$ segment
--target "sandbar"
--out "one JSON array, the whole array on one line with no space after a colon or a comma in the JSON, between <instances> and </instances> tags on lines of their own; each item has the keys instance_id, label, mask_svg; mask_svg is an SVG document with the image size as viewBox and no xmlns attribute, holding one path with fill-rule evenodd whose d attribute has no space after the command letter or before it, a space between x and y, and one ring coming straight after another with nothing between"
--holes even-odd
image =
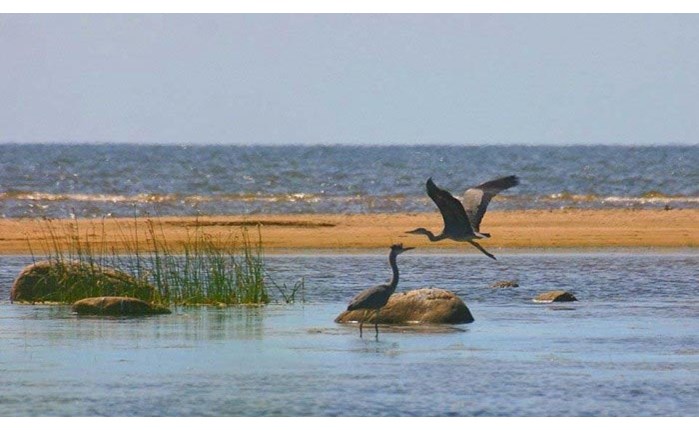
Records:
<instances>
[{"instance_id":1,"label":"sandbar","mask_svg":"<svg viewBox=\"0 0 699 430\"><path fill-rule=\"evenodd\" d=\"M294 253L310 251L347 252L382 249L399 242L425 250L458 250L466 248L468 252L479 252L468 244L448 240L431 243L426 237L404 233L418 227L425 227L437 233L441 232L442 222L440 213L429 213L238 215L189 217L70 219L0 219L0 255L42 254L47 247L66 246L72 234L89 239L95 249L106 249L128 252L124 239L133 244L137 237L139 251L147 251L151 245L146 234L149 222L170 246L179 246L197 230L213 236L234 234L244 228L256 240L259 232L265 253ZM492 252L532 248L542 250L636 248L699 248L699 209L596 209L558 209L547 210L492 211L485 215L480 231L489 232L493 237L480 240L481 245Z\"/></svg>"}]
</instances>

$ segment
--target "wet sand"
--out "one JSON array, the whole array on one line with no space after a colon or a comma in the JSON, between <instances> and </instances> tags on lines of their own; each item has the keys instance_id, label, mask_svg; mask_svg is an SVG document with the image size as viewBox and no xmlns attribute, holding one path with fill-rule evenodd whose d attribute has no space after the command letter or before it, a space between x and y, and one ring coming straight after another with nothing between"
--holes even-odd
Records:
<instances>
[{"instance_id":1,"label":"wet sand","mask_svg":"<svg viewBox=\"0 0 699 430\"><path fill-rule=\"evenodd\" d=\"M699 248L699 209L649 210L616 209L611 210L564 210L493 211L486 214L480 230L493 234L491 238L479 240L491 253L504 248L515 249L531 248L553 250L571 248L594 249L623 248ZM430 243L425 236L410 235L403 232L419 227L425 227L439 234L442 226L441 216L437 212L409 214L356 214L240 215L205 217L172 217L150 218L159 234L166 239L169 245L175 245L193 234L198 224L206 234L221 235L238 232L245 225L255 240L259 224L265 252L302 252L315 250L338 251L357 251L384 248L395 242L424 249L458 250L465 247L470 251L479 252L467 244L448 241ZM65 243L76 226L76 220L2 219L0 223L0 254L40 254L50 243L49 226L51 226L57 243ZM139 237L139 250L148 249L146 230L147 218L124 219L77 220L77 231L81 238L88 237L93 245L111 247L124 251L122 244L125 238Z\"/></svg>"}]
</instances>

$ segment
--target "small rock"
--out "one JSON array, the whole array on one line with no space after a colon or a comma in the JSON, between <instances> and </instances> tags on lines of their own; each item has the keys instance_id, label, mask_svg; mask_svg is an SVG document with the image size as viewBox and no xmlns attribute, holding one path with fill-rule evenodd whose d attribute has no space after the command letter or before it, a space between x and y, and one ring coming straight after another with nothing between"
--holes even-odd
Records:
<instances>
[{"instance_id":1,"label":"small rock","mask_svg":"<svg viewBox=\"0 0 699 430\"><path fill-rule=\"evenodd\" d=\"M519 287L519 284L515 281L499 281L491 285L491 288L515 288Z\"/></svg>"},{"instance_id":2,"label":"small rock","mask_svg":"<svg viewBox=\"0 0 699 430\"><path fill-rule=\"evenodd\" d=\"M168 314L172 312L167 308L152 304L139 299L127 297L93 297L83 299L76 302L72 305L72 310L78 314L97 315L122 316L132 316L162 314Z\"/></svg>"},{"instance_id":3,"label":"small rock","mask_svg":"<svg viewBox=\"0 0 699 430\"><path fill-rule=\"evenodd\" d=\"M564 302L577 301L577 298L571 293L566 291L560 290L555 290L539 294L533 301L539 303Z\"/></svg>"},{"instance_id":4,"label":"small rock","mask_svg":"<svg viewBox=\"0 0 699 430\"><path fill-rule=\"evenodd\" d=\"M442 323L449 324L472 323L474 319L465 303L455 294L447 290L436 288L426 288L393 294L386 305L379 312L378 324L389 324ZM334 320L338 323L359 322L364 316L364 310L345 311ZM366 323L374 324L375 314L372 310L364 321Z\"/></svg>"}]
</instances>

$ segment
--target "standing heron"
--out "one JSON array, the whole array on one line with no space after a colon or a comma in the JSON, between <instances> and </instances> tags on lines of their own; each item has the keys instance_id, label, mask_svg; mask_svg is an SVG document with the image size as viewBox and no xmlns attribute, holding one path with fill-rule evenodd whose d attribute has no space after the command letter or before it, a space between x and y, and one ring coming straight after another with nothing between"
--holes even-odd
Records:
<instances>
[{"instance_id":1,"label":"standing heron","mask_svg":"<svg viewBox=\"0 0 699 430\"><path fill-rule=\"evenodd\" d=\"M363 323L366 318L369 311L374 309L375 313L375 324L376 338L378 341L378 318L380 310L388 302L389 298L395 290L399 280L399 273L396 261L397 255L415 248L411 247L405 247L401 244L393 244L389 256L389 263L391 267L393 275L390 283L372 287L364 290L355 296L347 307L348 311L360 309L364 309L364 314L359 324L360 336L362 338L362 331Z\"/></svg>"},{"instance_id":2,"label":"standing heron","mask_svg":"<svg viewBox=\"0 0 699 430\"><path fill-rule=\"evenodd\" d=\"M468 242L489 257L495 260L495 256L486 251L483 247L473 240L490 237L489 233L480 232L480 224L489 203L494 196L500 192L519 184L519 180L516 176L512 175L492 180L468 189L465 193L463 204L449 192L436 186L430 177L426 184L427 193L440 210L444 223L444 227L442 233L436 236L430 231L424 228L418 228L407 233L427 235L430 241L438 241L446 239Z\"/></svg>"}]
</instances>

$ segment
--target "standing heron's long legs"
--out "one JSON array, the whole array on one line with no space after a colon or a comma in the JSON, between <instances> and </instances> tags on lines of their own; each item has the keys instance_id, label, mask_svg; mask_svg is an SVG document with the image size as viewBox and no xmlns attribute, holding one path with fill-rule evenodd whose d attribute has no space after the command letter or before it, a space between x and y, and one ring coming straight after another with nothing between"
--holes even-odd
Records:
<instances>
[{"instance_id":1,"label":"standing heron's long legs","mask_svg":"<svg viewBox=\"0 0 699 430\"><path fill-rule=\"evenodd\" d=\"M375 337L377 341L378 339L379 332L378 329L378 323L380 308L376 310L375 317L375 333L376 331Z\"/></svg>"},{"instance_id":2,"label":"standing heron's long legs","mask_svg":"<svg viewBox=\"0 0 699 430\"><path fill-rule=\"evenodd\" d=\"M363 313L362 318L361 318L359 327L360 333L360 338L362 338L362 329L364 321L366 318L367 314L367 310L365 309Z\"/></svg>"}]
</instances>

